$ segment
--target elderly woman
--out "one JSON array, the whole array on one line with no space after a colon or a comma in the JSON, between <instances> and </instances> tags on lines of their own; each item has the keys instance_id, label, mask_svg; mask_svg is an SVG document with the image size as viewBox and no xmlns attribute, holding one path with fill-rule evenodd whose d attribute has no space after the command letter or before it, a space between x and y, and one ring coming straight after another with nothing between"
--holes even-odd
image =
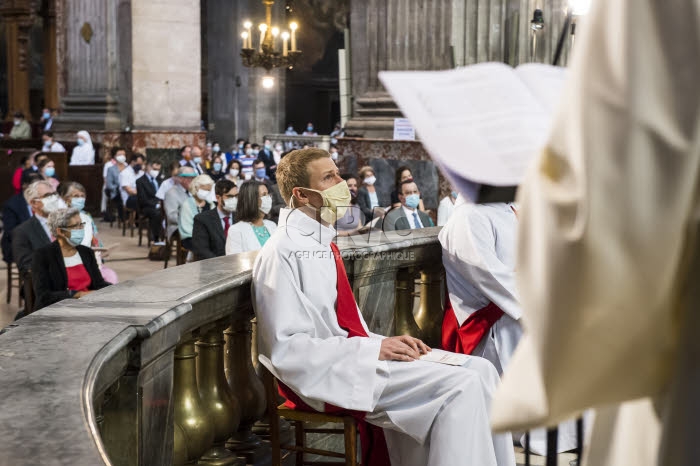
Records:
<instances>
[{"instance_id":1,"label":"elderly woman","mask_svg":"<svg viewBox=\"0 0 700 466\"><path fill-rule=\"evenodd\" d=\"M70 165L95 165L95 152L89 132L83 130L77 133L77 145L73 150L70 162Z\"/></svg>"},{"instance_id":2,"label":"elderly woman","mask_svg":"<svg viewBox=\"0 0 700 466\"><path fill-rule=\"evenodd\" d=\"M192 247L192 234L195 215L213 208L213 201L215 198L213 191L214 182L209 175L199 175L194 178L191 183L189 189L190 194L180 209L178 223L178 227L182 245L189 251Z\"/></svg>"},{"instance_id":3,"label":"elderly woman","mask_svg":"<svg viewBox=\"0 0 700 466\"><path fill-rule=\"evenodd\" d=\"M85 211L86 195L86 189L80 183L74 182L64 182L59 185L57 192L69 208L75 208L79 210L80 216L82 221L85 225L85 231L84 238L81 244L86 247L103 249L104 247L98 236L98 230L91 214ZM104 278L111 283L118 283L118 278L116 273L111 269L104 266L103 260L103 252L99 250L94 252L97 263Z\"/></svg>"},{"instance_id":4,"label":"elderly woman","mask_svg":"<svg viewBox=\"0 0 700 466\"><path fill-rule=\"evenodd\" d=\"M226 243L226 255L230 255L248 251L260 250L276 229L276 224L264 218L272 209L272 199L265 184L254 180L243 182L239 190L236 212L236 223L229 228Z\"/></svg>"},{"instance_id":5,"label":"elderly woman","mask_svg":"<svg viewBox=\"0 0 700 466\"><path fill-rule=\"evenodd\" d=\"M81 245L84 235L84 226L78 209L71 208L56 210L49 215L48 223L52 236L56 238L54 242L35 251L33 256L32 269L33 286L36 297L35 311L64 299L73 298L79 298L93 291L106 287L110 285L101 274L93 253L91 249Z\"/></svg>"}]
</instances>

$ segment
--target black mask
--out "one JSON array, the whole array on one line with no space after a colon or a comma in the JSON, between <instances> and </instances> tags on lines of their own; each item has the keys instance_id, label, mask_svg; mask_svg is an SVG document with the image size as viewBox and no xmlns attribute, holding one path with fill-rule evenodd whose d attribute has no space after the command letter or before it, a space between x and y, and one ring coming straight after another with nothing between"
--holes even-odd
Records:
<instances>
[{"instance_id":1,"label":"black mask","mask_svg":"<svg viewBox=\"0 0 700 466\"><path fill-rule=\"evenodd\" d=\"M133 166L133 168L134 172L138 172L141 171L142 166L141 164L137 164Z\"/></svg>"}]
</instances>

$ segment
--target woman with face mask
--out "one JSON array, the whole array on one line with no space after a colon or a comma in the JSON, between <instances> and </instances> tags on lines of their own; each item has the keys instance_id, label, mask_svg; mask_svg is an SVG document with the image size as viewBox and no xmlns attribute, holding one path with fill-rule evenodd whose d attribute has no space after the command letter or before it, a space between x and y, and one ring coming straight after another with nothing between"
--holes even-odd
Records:
<instances>
[{"instance_id":1,"label":"woman with face mask","mask_svg":"<svg viewBox=\"0 0 700 466\"><path fill-rule=\"evenodd\" d=\"M236 223L229 228L226 244L226 255L234 254L261 249L276 229L276 224L264 218L272 209L272 199L265 184L252 180L244 183L240 186L236 211Z\"/></svg>"},{"instance_id":2,"label":"woman with face mask","mask_svg":"<svg viewBox=\"0 0 700 466\"><path fill-rule=\"evenodd\" d=\"M94 252L96 261L105 280L113 284L118 283L118 278L116 272L104 266L104 258L108 255L106 251L103 251L104 246L98 235L98 230L93 218L85 209L86 203L86 190L82 184L75 182L64 182L59 185L57 192L68 208L73 208L78 209L84 228L84 237L81 243L84 246L96 249Z\"/></svg>"},{"instance_id":3,"label":"woman with face mask","mask_svg":"<svg viewBox=\"0 0 700 466\"><path fill-rule=\"evenodd\" d=\"M242 164L237 160L232 160L228 166L225 178L233 182L239 187L243 182L242 177Z\"/></svg>"},{"instance_id":4,"label":"woman with face mask","mask_svg":"<svg viewBox=\"0 0 700 466\"><path fill-rule=\"evenodd\" d=\"M365 223L364 220L364 215L357 203L357 198L359 187L358 179L355 175L346 174L340 176L346 181L351 197L350 204L342 217L338 218L335 226L338 236L350 236L359 233Z\"/></svg>"},{"instance_id":5,"label":"woman with face mask","mask_svg":"<svg viewBox=\"0 0 700 466\"><path fill-rule=\"evenodd\" d=\"M216 182L225 177L223 162L223 158L219 155L214 155L209 172L210 177Z\"/></svg>"},{"instance_id":6,"label":"woman with face mask","mask_svg":"<svg viewBox=\"0 0 700 466\"><path fill-rule=\"evenodd\" d=\"M374 217L383 217L386 211L381 207L380 198L375 186L376 179L374 169L369 166L365 166L360 169L359 176L361 184L357 194L357 202L365 218L367 223L371 222ZM383 205L387 205L385 202Z\"/></svg>"},{"instance_id":7,"label":"woman with face mask","mask_svg":"<svg viewBox=\"0 0 700 466\"><path fill-rule=\"evenodd\" d=\"M189 189L189 195L181 207L179 213L178 228L182 245L189 251L192 246L192 236L194 217L199 213L212 209L214 205L215 195L213 190L214 182L212 178L208 175L199 175L192 179Z\"/></svg>"},{"instance_id":8,"label":"woman with face mask","mask_svg":"<svg viewBox=\"0 0 700 466\"><path fill-rule=\"evenodd\" d=\"M58 185L60 184L56 177L55 163L49 158L45 158L40 161L37 166L38 170L42 177L51 184L54 189L57 189Z\"/></svg>"},{"instance_id":9,"label":"woman with face mask","mask_svg":"<svg viewBox=\"0 0 700 466\"><path fill-rule=\"evenodd\" d=\"M77 145L73 150L70 162L70 165L94 165L95 161L95 152L89 132L83 130L78 132L76 141Z\"/></svg>"},{"instance_id":10,"label":"woman with face mask","mask_svg":"<svg viewBox=\"0 0 700 466\"><path fill-rule=\"evenodd\" d=\"M51 213L48 218L48 225L52 235L56 239L51 244L39 249L34 253L32 265L32 276L33 286L36 297L35 311L62 300L70 298L80 298L94 291L106 287L111 284L103 278L92 250L82 244L85 232L85 225L82 220L78 209L60 209Z\"/></svg>"}]
</instances>

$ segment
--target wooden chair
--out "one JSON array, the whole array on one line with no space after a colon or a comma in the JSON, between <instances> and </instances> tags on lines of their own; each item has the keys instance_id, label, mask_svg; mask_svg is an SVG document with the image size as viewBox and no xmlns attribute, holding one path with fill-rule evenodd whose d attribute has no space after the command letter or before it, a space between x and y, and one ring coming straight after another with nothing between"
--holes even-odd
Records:
<instances>
[{"instance_id":1,"label":"wooden chair","mask_svg":"<svg viewBox=\"0 0 700 466\"><path fill-rule=\"evenodd\" d=\"M130 230L130 235L133 239L134 235L134 231L136 227L137 218L137 214L136 210L124 207L124 220L122 224L122 236L126 236L126 229L129 228Z\"/></svg>"},{"instance_id":2,"label":"wooden chair","mask_svg":"<svg viewBox=\"0 0 700 466\"><path fill-rule=\"evenodd\" d=\"M181 244L180 236L177 230L170 238L166 240L166 249L167 251L164 262L164 269L168 267L169 259L175 255L176 265L183 265L186 261L187 251Z\"/></svg>"},{"instance_id":3,"label":"wooden chair","mask_svg":"<svg viewBox=\"0 0 700 466\"><path fill-rule=\"evenodd\" d=\"M21 283L24 290L24 304L25 313L28 315L34 311L35 296L34 293L32 276L31 271L27 271L21 278Z\"/></svg>"},{"instance_id":4,"label":"wooden chair","mask_svg":"<svg viewBox=\"0 0 700 466\"><path fill-rule=\"evenodd\" d=\"M312 465L333 465L360 466L357 460L357 427L356 420L350 416L339 416L316 412L310 412L294 410L282 405L277 405L279 397L277 380L266 368L262 367L270 429L270 439L272 451L272 466L281 466L283 457L282 451L290 452L284 456L286 457L294 451L296 458L295 466ZM344 434L345 452L341 453L309 447L306 446L306 435L310 433L335 434ZM280 433L280 418L291 421L295 428L295 441L294 445L281 444ZM309 462L304 460L305 453L333 458L340 458L345 461ZM304 423L329 423L342 424L343 428L306 428Z\"/></svg>"},{"instance_id":5,"label":"wooden chair","mask_svg":"<svg viewBox=\"0 0 700 466\"><path fill-rule=\"evenodd\" d=\"M7 264L7 290L6 303L10 305L11 301L12 289L15 288L18 290L18 304L21 305L22 303L22 292L21 294L22 281L19 272L15 262Z\"/></svg>"},{"instance_id":6,"label":"wooden chair","mask_svg":"<svg viewBox=\"0 0 700 466\"><path fill-rule=\"evenodd\" d=\"M136 221L138 233L138 243L139 247L142 246L142 239L145 231L147 239L147 247L150 247L152 240L150 234L149 219L138 209L136 213Z\"/></svg>"}]
</instances>

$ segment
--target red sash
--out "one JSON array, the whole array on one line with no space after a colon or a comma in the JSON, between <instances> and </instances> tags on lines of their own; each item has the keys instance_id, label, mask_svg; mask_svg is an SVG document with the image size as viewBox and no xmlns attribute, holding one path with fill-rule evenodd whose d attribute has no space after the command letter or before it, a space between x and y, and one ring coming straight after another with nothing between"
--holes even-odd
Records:
<instances>
[{"instance_id":1,"label":"red sash","mask_svg":"<svg viewBox=\"0 0 700 466\"><path fill-rule=\"evenodd\" d=\"M446 292L445 310L442 327L442 346L444 350L464 354L471 354L498 319L502 317L504 313L497 305L491 302L486 306L472 313L464 323L460 326L459 325L447 293Z\"/></svg>"},{"instance_id":2,"label":"red sash","mask_svg":"<svg viewBox=\"0 0 700 466\"><path fill-rule=\"evenodd\" d=\"M336 313L339 326L348 332L348 338L359 337L368 337L359 317L356 303L339 250L335 244L331 242L330 247L333 252L337 271L337 294ZM391 464L382 428L372 425L365 421L365 413L357 411L343 409L326 403L324 409L325 413L340 415L349 415L357 420L361 441L363 466L386 466ZM286 400L285 404L288 408L311 412L316 411L300 399L295 392L279 381L279 392Z\"/></svg>"}]
</instances>

